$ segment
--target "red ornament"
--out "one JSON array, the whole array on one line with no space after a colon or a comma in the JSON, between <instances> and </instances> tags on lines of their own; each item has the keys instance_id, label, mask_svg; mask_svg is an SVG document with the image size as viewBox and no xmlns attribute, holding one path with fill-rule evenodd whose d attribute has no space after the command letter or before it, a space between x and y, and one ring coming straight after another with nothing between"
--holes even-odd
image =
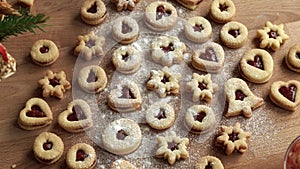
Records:
<instances>
[{"instance_id":1,"label":"red ornament","mask_svg":"<svg viewBox=\"0 0 300 169\"><path fill-rule=\"evenodd\" d=\"M5 62L8 63L8 58L7 53L4 47L5 46L0 45L0 53L2 56Z\"/></svg>"}]
</instances>

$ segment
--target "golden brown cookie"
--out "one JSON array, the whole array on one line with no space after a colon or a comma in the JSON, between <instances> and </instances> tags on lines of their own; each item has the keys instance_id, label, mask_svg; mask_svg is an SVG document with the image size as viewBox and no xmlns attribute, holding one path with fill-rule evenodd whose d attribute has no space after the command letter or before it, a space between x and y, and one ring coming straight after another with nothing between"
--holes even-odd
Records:
<instances>
[{"instance_id":1,"label":"golden brown cookie","mask_svg":"<svg viewBox=\"0 0 300 169\"><path fill-rule=\"evenodd\" d=\"M211 156L204 156L202 157L197 161L194 169L224 169L224 167L221 161L217 157Z\"/></svg>"},{"instance_id":2,"label":"golden brown cookie","mask_svg":"<svg viewBox=\"0 0 300 169\"><path fill-rule=\"evenodd\" d=\"M212 27L209 21L203 17L199 16L197 16L189 18L185 24L184 28L184 32L187 39L191 40L193 42L198 43L202 43L207 41L211 38L212 32Z\"/></svg>"},{"instance_id":3,"label":"golden brown cookie","mask_svg":"<svg viewBox=\"0 0 300 169\"><path fill-rule=\"evenodd\" d=\"M32 98L27 101L25 106L20 112L18 120L18 123L20 127L26 130L33 130L37 129L42 128L52 123L53 119L52 111L51 110L47 102L46 103L43 99L37 98Z\"/></svg>"},{"instance_id":4,"label":"golden brown cookie","mask_svg":"<svg viewBox=\"0 0 300 169\"><path fill-rule=\"evenodd\" d=\"M300 44L295 44L297 45L292 46L289 50L288 54L285 57L285 61L289 69L294 71L296 72L300 72Z\"/></svg>"},{"instance_id":5,"label":"golden brown cookie","mask_svg":"<svg viewBox=\"0 0 300 169\"><path fill-rule=\"evenodd\" d=\"M223 44L228 47L231 48L239 48L243 46L247 41L248 37L248 31L247 27L243 24L239 22L233 21L226 23L222 28L220 32L220 38Z\"/></svg>"},{"instance_id":6,"label":"golden brown cookie","mask_svg":"<svg viewBox=\"0 0 300 169\"><path fill-rule=\"evenodd\" d=\"M137 169L136 166L135 166L129 162L125 160L121 159L114 161L110 168L111 169Z\"/></svg>"},{"instance_id":7,"label":"golden brown cookie","mask_svg":"<svg viewBox=\"0 0 300 169\"><path fill-rule=\"evenodd\" d=\"M210 15L211 17L215 22L224 23L231 21L233 17L234 17L236 13L236 9L234 4L233 1L229 0L213 0L210 7Z\"/></svg>"},{"instance_id":8,"label":"golden brown cookie","mask_svg":"<svg viewBox=\"0 0 300 169\"><path fill-rule=\"evenodd\" d=\"M71 169L91 169L95 167L97 163L97 158L96 153L93 147L85 143L78 143L74 145L68 150L66 157L66 162L67 166Z\"/></svg>"},{"instance_id":9,"label":"golden brown cookie","mask_svg":"<svg viewBox=\"0 0 300 169\"><path fill-rule=\"evenodd\" d=\"M295 111L297 106L300 104L300 91L299 93L300 87L300 82L295 80L291 80L286 82L280 81L274 82L271 86L270 92L269 94L270 98L272 101L274 103L278 106L287 110Z\"/></svg>"},{"instance_id":10,"label":"golden brown cookie","mask_svg":"<svg viewBox=\"0 0 300 169\"><path fill-rule=\"evenodd\" d=\"M195 10L202 1L203 0L177 0L178 3L191 10Z\"/></svg>"},{"instance_id":11,"label":"golden brown cookie","mask_svg":"<svg viewBox=\"0 0 300 169\"><path fill-rule=\"evenodd\" d=\"M139 35L139 26L136 20L131 18L131 17L124 16L117 19L114 23L112 27L112 33L113 37L118 43L125 44L129 44L137 40L137 39Z\"/></svg>"},{"instance_id":12,"label":"golden brown cookie","mask_svg":"<svg viewBox=\"0 0 300 169\"><path fill-rule=\"evenodd\" d=\"M62 155L64 151L64 146L63 142L60 137L53 133L45 132L43 132L37 136L34 141L33 148L34 155L37 160L42 163L45 164L49 165L54 163L59 160Z\"/></svg>"},{"instance_id":13,"label":"golden brown cookie","mask_svg":"<svg viewBox=\"0 0 300 169\"><path fill-rule=\"evenodd\" d=\"M139 1L140 0L112 0L110 1L116 5L116 8L119 13L120 12L124 10L128 10L132 11L134 10L136 5Z\"/></svg>"},{"instance_id":14,"label":"golden brown cookie","mask_svg":"<svg viewBox=\"0 0 300 169\"><path fill-rule=\"evenodd\" d=\"M93 25L98 25L102 23L105 19L107 14L107 10L105 5L103 1L101 0L85 0L82 5L81 8L81 18L86 24Z\"/></svg>"},{"instance_id":15,"label":"golden brown cookie","mask_svg":"<svg viewBox=\"0 0 300 169\"><path fill-rule=\"evenodd\" d=\"M9 54L4 46L0 43L0 82L4 79L5 79L11 76L16 73L16 60Z\"/></svg>"},{"instance_id":16,"label":"golden brown cookie","mask_svg":"<svg viewBox=\"0 0 300 169\"><path fill-rule=\"evenodd\" d=\"M33 61L35 63L41 66L47 66L52 64L58 59L59 55L59 51L57 47L53 41L49 40L46 40L42 39L44 40L39 40L34 43L31 50L30 55L31 53L31 58Z\"/></svg>"}]
</instances>

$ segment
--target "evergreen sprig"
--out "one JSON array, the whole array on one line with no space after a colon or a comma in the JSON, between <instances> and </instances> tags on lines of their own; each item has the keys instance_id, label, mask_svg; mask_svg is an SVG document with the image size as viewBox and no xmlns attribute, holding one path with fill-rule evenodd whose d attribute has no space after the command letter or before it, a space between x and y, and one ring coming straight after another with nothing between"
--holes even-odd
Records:
<instances>
[{"instance_id":1,"label":"evergreen sprig","mask_svg":"<svg viewBox=\"0 0 300 169\"><path fill-rule=\"evenodd\" d=\"M20 8L19 12L21 13L21 16L15 15L6 15L2 21L0 21L0 41L6 40L9 36L17 36L26 32L36 33L34 29L38 29L44 32L43 28L42 27L46 26L45 22L50 18L48 16L47 18L44 14L38 13L40 14L34 15L29 13L29 8L28 8L21 10Z\"/></svg>"}]
</instances>

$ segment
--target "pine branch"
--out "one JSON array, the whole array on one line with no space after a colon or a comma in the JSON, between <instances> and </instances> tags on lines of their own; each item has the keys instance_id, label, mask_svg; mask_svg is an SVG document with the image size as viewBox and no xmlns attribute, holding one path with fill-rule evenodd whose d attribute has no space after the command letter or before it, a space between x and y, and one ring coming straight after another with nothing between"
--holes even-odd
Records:
<instances>
[{"instance_id":1,"label":"pine branch","mask_svg":"<svg viewBox=\"0 0 300 169\"><path fill-rule=\"evenodd\" d=\"M46 26L45 22L50 18L48 17L47 17L43 14L38 13L40 14L34 15L29 13L29 8L22 10L18 10L21 14L21 16L13 15L8 15L1 21L0 22L0 41L6 40L9 36L17 36L26 32L36 33L34 29L39 29L39 30L44 32L43 28L42 27Z\"/></svg>"}]
</instances>

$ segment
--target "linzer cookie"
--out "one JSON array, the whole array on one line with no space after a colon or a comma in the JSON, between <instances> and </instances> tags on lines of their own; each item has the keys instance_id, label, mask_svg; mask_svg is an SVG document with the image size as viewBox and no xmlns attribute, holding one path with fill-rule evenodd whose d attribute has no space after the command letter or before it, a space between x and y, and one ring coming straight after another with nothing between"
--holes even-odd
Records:
<instances>
[{"instance_id":1,"label":"linzer cookie","mask_svg":"<svg viewBox=\"0 0 300 169\"><path fill-rule=\"evenodd\" d=\"M116 5L116 8L118 12L120 12L124 10L128 10L132 11L134 10L136 5L140 0L109 0Z\"/></svg>"},{"instance_id":2,"label":"linzer cookie","mask_svg":"<svg viewBox=\"0 0 300 169\"><path fill-rule=\"evenodd\" d=\"M176 1L185 7L191 10L195 10L202 1L203 0L178 0Z\"/></svg>"},{"instance_id":3,"label":"linzer cookie","mask_svg":"<svg viewBox=\"0 0 300 169\"><path fill-rule=\"evenodd\" d=\"M42 128L52 123L53 119L52 111L51 110L47 102L46 103L43 99L37 98L30 98L26 103L25 107L21 110L19 114L18 123L20 127L26 130L33 130L37 129Z\"/></svg>"},{"instance_id":4,"label":"linzer cookie","mask_svg":"<svg viewBox=\"0 0 300 169\"><path fill-rule=\"evenodd\" d=\"M137 22L133 19L131 17L123 16L125 17L118 18L114 23L112 27L112 34L114 39L118 42L122 44L129 44L137 40L137 39L139 35L139 26Z\"/></svg>"},{"instance_id":5,"label":"linzer cookie","mask_svg":"<svg viewBox=\"0 0 300 169\"><path fill-rule=\"evenodd\" d=\"M221 160L216 157L212 156L204 156L202 157L197 161L194 169L224 169L224 167L221 161Z\"/></svg>"},{"instance_id":6,"label":"linzer cookie","mask_svg":"<svg viewBox=\"0 0 300 169\"><path fill-rule=\"evenodd\" d=\"M5 79L11 76L16 73L16 60L7 52L5 47L0 43L0 82L4 79Z\"/></svg>"},{"instance_id":7,"label":"linzer cookie","mask_svg":"<svg viewBox=\"0 0 300 169\"><path fill-rule=\"evenodd\" d=\"M185 24L184 29L184 31L186 38L196 43L202 43L207 41L211 38L212 32L212 27L209 21L203 17L200 16L197 16L189 18Z\"/></svg>"},{"instance_id":8,"label":"linzer cookie","mask_svg":"<svg viewBox=\"0 0 300 169\"><path fill-rule=\"evenodd\" d=\"M118 155L122 155L129 154L137 150L141 143L142 139L142 134L139 125L135 122L133 120L127 119L122 118L114 121L108 125L108 126L104 131L102 135L103 145L106 150L114 154Z\"/></svg>"},{"instance_id":9,"label":"linzer cookie","mask_svg":"<svg viewBox=\"0 0 300 169\"><path fill-rule=\"evenodd\" d=\"M230 0L213 0L210 7L210 15L213 20L220 23L225 23L231 21L233 17L234 17L236 13L236 9L234 3Z\"/></svg>"},{"instance_id":10,"label":"linzer cookie","mask_svg":"<svg viewBox=\"0 0 300 169\"><path fill-rule=\"evenodd\" d=\"M60 137L53 133L47 132L43 132L35 138L33 146L33 150L35 158L41 163L49 165L54 163L58 161L62 155L64 151L64 146L63 142Z\"/></svg>"},{"instance_id":11,"label":"linzer cookie","mask_svg":"<svg viewBox=\"0 0 300 169\"><path fill-rule=\"evenodd\" d=\"M292 70L296 72L300 72L300 46L299 44L295 44L297 45L292 46L289 50L288 54L285 57L285 62L290 70Z\"/></svg>"},{"instance_id":12,"label":"linzer cookie","mask_svg":"<svg viewBox=\"0 0 300 169\"><path fill-rule=\"evenodd\" d=\"M129 162L125 160L121 159L114 161L110 168L111 169L136 169L138 168Z\"/></svg>"},{"instance_id":13,"label":"linzer cookie","mask_svg":"<svg viewBox=\"0 0 300 169\"><path fill-rule=\"evenodd\" d=\"M102 0L85 0L82 5L81 10L81 18L86 24L93 25L98 25L102 23L105 19L107 14L107 10L105 5Z\"/></svg>"},{"instance_id":14,"label":"linzer cookie","mask_svg":"<svg viewBox=\"0 0 300 169\"><path fill-rule=\"evenodd\" d=\"M248 31L247 27L243 24L239 22L233 21L226 23L222 28L220 32L220 38L223 44L228 47L231 48L239 48L243 46L247 41L248 37Z\"/></svg>"},{"instance_id":15,"label":"linzer cookie","mask_svg":"<svg viewBox=\"0 0 300 169\"><path fill-rule=\"evenodd\" d=\"M171 4L167 2L163 1L155 1L148 5L145 10L145 15L146 25L151 29L154 31L165 31L171 29L177 22L177 17L178 17L176 8Z\"/></svg>"},{"instance_id":16,"label":"linzer cookie","mask_svg":"<svg viewBox=\"0 0 300 169\"><path fill-rule=\"evenodd\" d=\"M60 113L58 117L58 124L64 129L69 132L74 133L85 131L93 126L92 113L89 106L84 100L78 99L71 102L70 102L66 110Z\"/></svg>"},{"instance_id":17,"label":"linzer cookie","mask_svg":"<svg viewBox=\"0 0 300 169\"><path fill-rule=\"evenodd\" d=\"M59 55L59 51L57 47L53 41L49 40L46 40L42 39L44 40L39 40L34 43L30 52L33 62L41 66L47 66L52 64L58 59Z\"/></svg>"},{"instance_id":18,"label":"linzer cookie","mask_svg":"<svg viewBox=\"0 0 300 169\"><path fill-rule=\"evenodd\" d=\"M249 81L255 83L264 83L268 81L272 77L273 73L273 59L271 55L266 51L261 49L252 49L248 51L247 51L241 59L239 63L239 69L243 77Z\"/></svg>"},{"instance_id":19,"label":"linzer cookie","mask_svg":"<svg viewBox=\"0 0 300 169\"><path fill-rule=\"evenodd\" d=\"M74 145L68 150L66 157L66 163L69 168L70 169L91 169L95 167L97 163L97 156L94 148L88 144L84 143L78 143Z\"/></svg>"},{"instance_id":20,"label":"linzer cookie","mask_svg":"<svg viewBox=\"0 0 300 169\"><path fill-rule=\"evenodd\" d=\"M270 98L274 104L275 103L278 106L284 109L288 110L295 111L297 106L300 104L300 91L299 93L300 86L300 82L295 80L291 80L286 82L280 81L274 82L271 86L270 92L269 94Z\"/></svg>"}]
</instances>

